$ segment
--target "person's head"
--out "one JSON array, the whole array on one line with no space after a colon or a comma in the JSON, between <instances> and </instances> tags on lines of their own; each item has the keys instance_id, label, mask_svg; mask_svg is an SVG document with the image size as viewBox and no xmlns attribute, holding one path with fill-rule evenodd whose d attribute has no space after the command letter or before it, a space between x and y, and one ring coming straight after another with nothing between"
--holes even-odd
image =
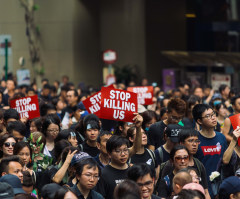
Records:
<instances>
[{"instance_id":1,"label":"person's head","mask_svg":"<svg viewBox=\"0 0 240 199\"><path fill-rule=\"evenodd\" d=\"M228 98L230 90L229 86L228 86L225 84L221 84L219 87L219 92L224 98Z\"/></svg>"},{"instance_id":2,"label":"person's head","mask_svg":"<svg viewBox=\"0 0 240 199\"><path fill-rule=\"evenodd\" d=\"M227 109L226 105L224 103L220 103L216 105L215 108L217 115L218 116L225 117L223 118L227 117L228 112Z\"/></svg>"},{"instance_id":3,"label":"person's head","mask_svg":"<svg viewBox=\"0 0 240 199\"><path fill-rule=\"evenodd\" d=\"M26 134L26 128L25 124L20 121L15 121L8 123L7 128L7 132L15 137L17 141L23 141L24 138Z\"/></svg>"},{"instance_id":4,"label":"person's head","mask_svg":"<svg viewBox=\"0 0 240 199\"><path fill-rule=\"evenodd\" d=\"M6 125L10 122L19 120L20 118L18 112L14 109L10 108L10 109L5 110L3 117L5 122L5 126Z\"/></svg>"},{"instance_id":5,"label":"person's head","mask_svg":"<svg viewBox=\"0 0 240 199\"><path fill-rule=\"evenodd\" d=\"M30 144L32 149L32 152L35 154L39 154L41 151L42 153L41 148L41 144L42 146L42 151L46 143L46 139L43 133L42 133L38 131L37 131L35 132L34 132L30 135L32 135L32 140L30 140ZM38 140L38 145L37 143Z\"/></svg>"},{"instance_id":6,"label":"person's head","mask_svg":"<svg viewBox=\"0 0 240 199\"><path fill-rule=\"evenodd\" d=\"M155 179L155 175L150 167L145 163L141 163L139 164L135 164L131 167L129 169L127 175L128 175L128 179L135 181L139 186L141 191L141 197L144 199L150 199L152 194L154 190Z\"/></svg>"},{"instance_id":7,"label":"person's head","mask_svg":"<svg viewBox=\"0 0 240 199\"><path fill-rule=\"evenodd\" d=\"M160 120L164 120L167 119L167 108L164 107L160 109Z\"/></svg>"},{"instance_id":8,"label":"person's head","mask_svg":"<svg viewBox=\"0 0 240 199\"><path fill-rule=\"evenodd\" d=\"M239 199L240 197L240 178L239 178L236 176L232 176L227 178L221 183L219 190L219 199Z\"/></svg>"},{"instance_id":9,"label":"person's head","mask_svg":"<svg viewBox=\"0 0 240 199\"><path fill-rule=\"evenodd\" d=\"M8 82L7 83L6 86L8 90L9 91L13 91L15 89L16 85L14 81L10 79L6 81Z\"/></svg>"},{"instance_id":10,"label":"person's head","mask_svg":"<svg viewBox=\"0 0 240 199\"><path fill-rule=\"evenodd\" d=\"M77 105L78 101L78 93L76 89L72 89L68 91L67 94L67 99L68 105L73 106Z\"/></svg>"},{"instance_id":11,"label":"person's head","mask_svg":"<svg viewBox=\"0 0 240 199\"><path fill-rule=\"evenodd\" d=\"M84 122L85 137L88 142L96 142L97 139L99 134L100 128L99 122L98 122L94 120L88 120L85 124Z\"/></svg>"},{"instance_id":12,"label":"person's head","mask_svg":"<svg viewBox=\"0 0 240 199\"><path fill-rule=\"evenodd\" d=\"M183 190L191 190L195 191L198 195L197 197L201 199L205 199L205 192L203 187L202 186L202 185L195 183L189 183L183 186ZM195 199L194 197L193 199Z\"/></svg>"},{"instance_id":13,"label":"person's head","mask_svg":"<svg viewBox=\"0 0 240 199\"><path fill-rule=\"evenodd\" d=\"M36 131L40 131L41 133L42 125L42 118L38 117L39 118L35 118L30 121L30 133L32 133Z\"/></svg>"},{"instance_id":14,"label":"person's head","mask_svg":"<svg viewBox=\"0 0 240 199\"><path fill-rule=\"evenodd\" d=\"M71 146L71 145L68 141L63 139L64 140L59 140L61 141L56 142L54 149L54 155L57 159L57 161L58 163L61 159L61 155L65 148Z\"/></svg>"},{"instance_id":15,"label":"person's head","mask_svg":"<svg viewBox=\"0 0 240 199\"><path fill-rule=\"evenodd\" d=\"M149 110L147 111L146 111L141 114L143 118L142 127L143 129L147 131L151 125L155 123L157 121L157 117L155 112L150 110Z\"/></svg>"},{"instance_id":16,"label":"person's head","mask_svg":"<svg viewBox=\"0 0 240 199\"><path fill-rule=\"evenodd\" d=\"M0 147L1 153L1 157L5 157L13 155L13 153L14 147L16 143L16 139L12 136L14 135L6 134L2 136L0 140Z\"/></svg>"},{"instance_id":17,"label":"person's head","mask_svg":"<svg viewBox=\"0 0 240 199\"><path fill-rule=\"evenodd\" d=\"M177 144L179 143L179 133L181 132L182 128L180 125L176 124L169 124L166 129L164 133L165 137L164 135L166 141L170 147L171 144L172 147Z\"/></svg>"},{"instance_id":18,"label":"person's head","mask_svg":"<svg viewBox=\"0 0 240 199\"><path fill-rule=\"evenodd\" d=\"M131 127L127 130L127 134L126 139L127 137L128 141L129 139L131 146L136 138L136 128L137 127L133 126ZM147 145L147 136L144 130L141 128L142 138L142 145L145 146Z\"/></svg>"},{"instance_id":19,"label":"person's head","mask_svg":"<svg viewBox=\"0 0 240 199\"><path fill-rule=\"evenodd\" d=\"M189 128L183 128L180 133L179 136L179 138L180 144L185 146L188 150L191 155L195 155L198 149L199 143L200 145L200 139L199 141L198 136L199 132L197 130Z\"/></svg>"},{"instance_id":20,"label":"person's head","mask_svg":"<svg viewBox=\"0 0 240 199\"><path fill-rule=\"evenodd\" d=\"M29 171L25 171L21 172L23 173L23 180L22 187L24 191L28 194L31 194L34 188L34 181L33 177L30 173Z\"/></svg>"},{"instance_id":21,"label":"person's head","mask_svg":"<svg viewBox=\"0 0 240 199\"><path fill-rule=\"evenodd\" d=\"M5 182L0 182L0 195L2 198L3 199L14 199L14 192L12 186Z\"/></svg>"},{"instance_id":22,"label":"person's head","mask_svg":"<svg viewBox=\"0 0 240 199\"><path fill-rule=\"evenodd\" d=\"M240 95L238 95L234 96L231 100L231 103L233 108L236 112L240 112Z\"/></svg>"},{"instance_id":23,"label":"person's head","mask_svg":"<svg viewBox=\"0 0 240 199\"><path fill-rule=\"evenodd\" d=\"M55 192L55 196L54 199L78 199L76 195L71 189L72 188L66 187L68 186L64 186L57 190L56 194Z\"/></svg>"},{"instance_id":24,"label":"person's head","mask_svg":"<svg viewBox=\"0 0 240 199\"><path fill-rule=\"evenodd\" d=\"M172 92L172 97L175 98L181 98L182 96L182 94L180 90L178 89L173 89Z\"/></svg>"},{"instance_id":25,"label":"person's head","mask_svg":"<svg viewBox=\"0 0 240 199\"><path fill-rule=\"evenodd\" d=\"M21 161L27 166L30 162L31 161L31 157L32 153L30 145L26 142L22 141L17 143L16 143L14 147L13 153L14 155L18 155L19 156Z\"/></svg>"},{"instance_id":26,"label":"person's head","mask_svg":"<svg viewBox=\"0 0 240 199\"><path fill-rule=\"evenodd\" d=\"M36 91L31 87L28 87L26 91L26 96L32 96L36 95Z\"/></svg>"},{"instance_id":27,"label":"person's head","mask_svg":"<svg viewBox=\"0 0 240 199\"><path fill-rule=\"evenodd\" d=\"M46 97L49 96L51 90L51 86L48 84L44 84L43 88L42 89L42 96Z\"/></svg>"},{"instance_id":28,"label":"person's head","mask_svg":"<svg viewBox=\"0 0 240 199\"><path fill-rule=\"evenodd\" d=\"M54 197L57 191L62 188L59 184L53 183L49 183L51 184L46 184L42 187L41 192L41 197L44 199L54 199Z\"/></svg>"},{"instance_id":29,"label":"person's head","mask_svg":"<svg viewBox=\"0 0 240 199\"><path fill-rule=\"evenodd\" d=\"M42 129L42 133L45 135L46 139L50 139L55 140L59 132L60 128L60 121L59 117L55 114L49 114L51 115L47 115L43 121Z\"/></svg>"},{"instance_id":30,"label":"person's head","mask_svg":"<svg viewBox=\"0 0 240 199\"><path fill-rule=\"evenodd\" d=\"M193 107L197 104L200 104L201 102L201 101L200 97L195 95L191 95L187 101L187 112L186 110L187 115L185 116L190 117L192 116L192 111Z\"/></svg>"},{"instance_id":31,"label":"person's head","mask_svg":"<svg viewBox=\"0 0 240 199\"><path fill-rule=\"evenodd\" d=\"M97 183L99 179L100 173L101 171L96 161L92 158L86 158L76 164L75 169L76 167L76 173L77 183L82 189L86 190L90 190L94 188Z\"/></svg>"},{"instance_id":32,"label":"person's head","mask_svg":"<svg viewBox=\"0 0 240 199\"><path fill-rule=\"evenodd\" d=\"M176 171L178 171L184 168L188 167L189 159L189 153L186 147L181 145L178 145L174 146L170 153L170 160L173 164L175 172Z\"/></svg>"},{"instance_id":33,"label":"person's head","mask_svg":"<svg viewBox=\"0 0 240 199\"><path fill-rule=\"evenodd\" d=\"M123 137L115 135L112 136L112 137L108 139L106 146L107 152L109 156L111 159L111 163L114 164L121 166L125 165L129 157L129 148L128 150L129 143L127 139Z\"/></svg>"},{"instance_id":34,"label":"person's head","mask_svg":"<svg viewBox=\"0 0 240 199\"><path fill-rule=\"evenodd\" d=\"M193 167L187 167L186 169L191 176L192 178L192 182L194 183L198 183L199 184L201 180L201 177L199 177L199 174L197 169Z\"/></svg>"},{"instance_id":35,"label":"person's head","mask_svg":"<svg viewBox=\"0 0 240 199\"><path fill-rule=\"evenodd\" d=\"M120 121L118 121L114 132L114 135L118 135L124 137L128 136L127 135L127 131L132 125L133 127L133 124L128 122Z\"/></svg>"},{"instance_id":36,"label":"person's head","mask_svg":"<svg viewBox=\"0 0 240 199\"><path fill-rule=\"evenodd\" d=\"M178 195L177 199L205 199L205 196L203 194L196 190L187 189L183 189Z\"/></svg>"},{"instance_id":37,"label":"person's head","mask_svg":"<svg viewBox=\"0 0 240 199\"><path fill-rule=\"evenodd\" d=\"M141 198L141 194L140 189L136 182L132 181L133 180L126 179L121 183L116 186L114 190L114 199L139 199Z\"/></svg>"},{"instance_id":38,"label":"person's head","mask_svg":"<svg viewBox=\"0 0 240 199\"><path fill-rule=\"evenodd\" d=\"M20 159L18 156L14 155L10 156L9 156L2 159L0 165L0 175L3 176L9 174L16 175L21 181L22 183L23 181L23 177L22 170L23 168L21 164Z\"/></svg>"},{"instance_id":39,"label":"person's head","mask_svg":"<svg viewBox=\"0 0 240 199\"><path fill-rule=\"evenodd\" d=\"M71 129L63 129L65 130L61 130L58 135L56 139L56 142L61 140L63 139L68 141L72 146L77 147L78 145L78 141L76 137L76 133Z\"/></svg>"},{"instance_id":40,"label":"person's head","mask_svg":"<svg viewBox=\"0 0 240 199\"><path fill-rule=\"evenodd\" d=\"M205 104L198 104L196 105L195 105L192 111L192 114L195 121L201 126L209 129L211 128L215 128L216 124L217 126L216 113L214 111L209 105Z\"/></svg>"},{"instance_id":41,"label":"person's head","mask_svg":"<svg viewBox=\"0 0 240 199\"><path fill-rule=\"evenodd\" d=\"M187 184L192 182L192 177L187 171L183 171L181 170L174 176L173 181L173 190L175 194L177 194L182 190L183 186Z\"/></svg>"},{"instance_id":42,"label":"person's head","mask_svg":"<svg viewBox=\"0 0 240 199\"><path fill-rule=\"evenodd\" d=\"M203 89L200 87L195 87L193 93L195 95L201 98L201 100L204 96Z\"/></svg>"},{"instance_id":43,"label":"person's head","mask_svg":"<svg viewBox=\"0 0 240 199\"><path fill-rule=\"evenodd\" d=\"M107 154L106 145L106 144L108 140L112 135L109 131L107 131L101 130L99 135L97 139L97 147L100 151L100 153Z\"/></svg>"},{"instance_id":44,"label":"person's head","mask_svg":"<svg viewBox=\"0 0 240 199\"><path fill-rule=\"evenodd\" d=\"M69 77L67 75L63 75L62 77L62 81L63 85L67 85L67 84L69 81Z\"/></svg>"},{"instance_id":45,"label":"person's head","mask_svg":"<svg viewBox=\"0 0 240 199\"><path fill-rule=\"evenodd\" d=\"M186 111L186 105L185 101L182 101L184 100L178 98L174 98L169 101L167 106L168 124L176 124L180 122L184 116Z\"/></svg>"},{"instance_id":46,"label":"person's head","mask_svg":"<svg viewBox=\"0 0 240 199\"><path fill-rule=\"evenodd\" d=\"M212 89L212 86L210 85L205 85L203 91L205 97L208 97L209 96Z\"/></svg>"}]
</instances>

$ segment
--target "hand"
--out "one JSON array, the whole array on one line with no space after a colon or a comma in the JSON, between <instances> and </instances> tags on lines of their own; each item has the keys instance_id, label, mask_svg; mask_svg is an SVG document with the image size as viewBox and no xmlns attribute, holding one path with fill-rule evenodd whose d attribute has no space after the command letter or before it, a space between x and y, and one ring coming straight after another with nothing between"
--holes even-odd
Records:
<instances>
[{"instance_id":1,"label":"hand","mask_svg":"<svg viewBox=\"0 0 240 199\"><path fill-rule=\"evenodd\" d=\"M238 126L233 132L233 140L237 142L239 137L240 137L240 129Z\"/></svg>"},{"instance_id":2,"label":"hand","mask_svg":"<svg viewBox=\"0 0 240 199\"><path fill-rule=\"evenodd\" d=\"M143 118L142 116L137 113L134 113L134 115L136 115L133 119L134 122L136 127L138 128L142 126Z\"/></svg>"},{"instance_id":3,"label":"hand","mask_svg":"<svg viewBox=\"0 0 240 199\"><path fill-rule=\"evenodd\" d=\"M23 117L20 119L22 123L26 124L28 120L28 117L24 116L26 117Z\"/></svg>"},{"instance_id":4,"label":"hand","mask_svg":"<svg viewBox=\"0 0 240 199\"><path fill-rule=\"evenodd\" d=\"M68 154L65 161L66 162L69 164L70 164L74 155L77 151L78 150L76 150L71 153L71 150L69 150Z\"/></svg>"},{"instance_id":5,"label":"hand","mask_svg":"<svg viewBox=\"0 0 240 199\"><path fill-rule=\"evenodd\" d=\"M212 89L211 90L209 95L212 96L213 96L215 91Z\"/></svg>"}]
</instances>

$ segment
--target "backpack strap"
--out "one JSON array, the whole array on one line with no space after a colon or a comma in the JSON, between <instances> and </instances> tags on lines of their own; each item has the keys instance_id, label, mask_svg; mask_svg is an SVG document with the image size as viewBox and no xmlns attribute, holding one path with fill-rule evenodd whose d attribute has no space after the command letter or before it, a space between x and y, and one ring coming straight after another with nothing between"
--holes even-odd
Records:
<instances>
[{"instance_id":1,"label":"backpack strap","mask_svg":"<svg viewBox=\"0 0 240 199\"><path fill-rule=\"evenodd\" d=\"M147 151L151 157L152 161L153 159L154 169L156 164L155 161L155 155L153 151L147 148L146 149Z\"/></svg>"},{"instance_id":2,"label":"backpack strap","mask_svg":"<svg viewBox=\"0 0 240 199\"><path fill-rule=\"evenodd\" d=\"M201 170L202 166L201 168L201 163L197 158L193 158L193 159L196 164L197 169L199 173L199 175L201 175L202 169Z\"/></svg>"},{"instance_id":3,"label":"backpack strap","mask_svg":"<svg viewBox=\"0 0 240 199\"><path fill-rule=\"evenodd\" d=\"M161 146L157 148L157 150L159 154L160 161L162 164L163 160L163 151Z\"/></svg>"}]
</instances>

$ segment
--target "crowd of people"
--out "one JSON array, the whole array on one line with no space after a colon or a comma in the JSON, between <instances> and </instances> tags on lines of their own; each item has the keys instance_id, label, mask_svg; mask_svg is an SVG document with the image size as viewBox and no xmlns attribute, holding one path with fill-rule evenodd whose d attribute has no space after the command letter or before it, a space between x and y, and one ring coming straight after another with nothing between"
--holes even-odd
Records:
<instances>
[{"instance_id":1,"label":"crowd of people","mask_svg":"<svg viewBox=\"0 0 240 199\"><path fill-rule=\"evenodd\" d=\"M153 104L147 106L139 105L132 122L117 121L102 119L93 114L88 113L83 103L86 98L100 90L90 86L86 87L83 83L76 86L69 82L68 76L62 76L62 82L56 81L51 86L48 79L43 79L41 88L37 88L36 83L29 86L17 86L15 81L11 79L1 81L0 100L0 198L33 199L37 198L48 199L156 199L211 199L240 199L240 148L238 141L240 134L240 127L233 128L230 117L240 113L240 93L237 89L224 85L219 85L219 90L214 90L209 86L191 88L190 84L186 82L167 92L155 85L154 89ZM17 111L9 106L11 100L34 95L38 95L40 117L35 118L21 117ZM149 86L145 78L140 85L131 82L130 86ZM126 84L114 84L114 88L126 90Z\"/></svg>"}]
</instances>

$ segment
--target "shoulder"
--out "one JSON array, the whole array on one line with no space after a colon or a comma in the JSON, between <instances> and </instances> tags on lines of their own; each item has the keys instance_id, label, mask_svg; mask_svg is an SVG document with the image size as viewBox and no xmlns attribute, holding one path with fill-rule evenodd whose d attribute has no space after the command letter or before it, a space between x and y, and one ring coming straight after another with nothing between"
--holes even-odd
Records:
<instances>
[{"instance_id":1,"label":"shoulder","mask_svg":"<svg viewBox=\"0 0 240 199\"><path fill-rule=\"evenodd\" d=\"M152 194L151 199L161 199L161 198L155 195L153 195Z\"/></svg>"},{"instance_id":2,"label":"shoulder","mask_svg":"<svg viewBox=\"0 0 240 199\"><path fill-rule=\"evenodd\" d=\"M92 191L91 193L94 199L104 199L103 196L99 193L93 190Z\"/></svg>"}]
</instances>

